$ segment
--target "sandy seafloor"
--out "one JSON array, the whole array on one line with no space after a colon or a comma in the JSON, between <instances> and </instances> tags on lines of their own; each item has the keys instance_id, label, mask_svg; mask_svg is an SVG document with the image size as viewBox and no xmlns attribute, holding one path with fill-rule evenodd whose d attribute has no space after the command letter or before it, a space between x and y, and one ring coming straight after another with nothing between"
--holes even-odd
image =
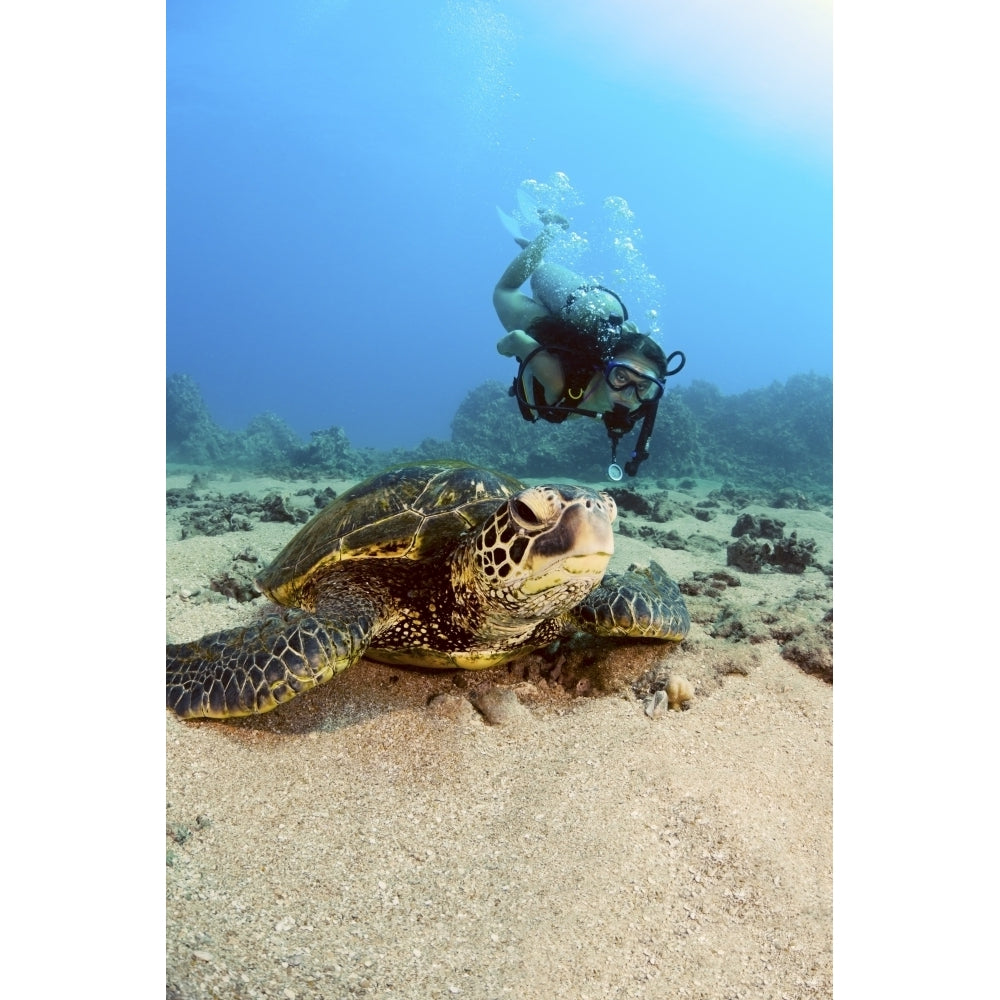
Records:
<instances>
[{"instance_id":1,"label":"sandy seafloor","mask_svg":"<svg viewBox=\"0 0 1000 1000\"><path fill-rule=\"evenodd\" d=\"M781 636L830 613L832 577L815 566L801 575L727 570L725 550L737 513L768 514L817 544L817 562L832 566L832 510L722 506L707 522L685 512L653 527L688 539L686 549L664 548L618 533L612 569L656 559L678 582L720 570L739 580L716 593L687 598L693 628L683 645L625 644L607 652L600 686L569 688L542 675L537 658L484 673L414 672L363 661L328 684L258 718L184 723L166 714L166 981L168 998L546 998L799 998L832 996L832 685L781 656ZM177 508L167 513L167 639L178 642L245 622L262 608L264 599L242 604L210 591L209 579L247 550L267 562L295 532L296 524L254 522L253 530L183 538ZM686 709L650 718L629 682L650 672L688 678L695 692ZM292 505L312 506L300 487L346 489L348 481L308 483L220 476L199 488L221 493L282 494ZM471 703L487 689L512 689L518 700L502 724L489 723ZM700 480L692 489L667 491L689 509L720 484ZM192 471L168 468L167 488L189 486ZM620 518L636 531L645 519L624 511ZM629 484L643 491L663 492L641 478Z\"/></svg>"}]
</instances>

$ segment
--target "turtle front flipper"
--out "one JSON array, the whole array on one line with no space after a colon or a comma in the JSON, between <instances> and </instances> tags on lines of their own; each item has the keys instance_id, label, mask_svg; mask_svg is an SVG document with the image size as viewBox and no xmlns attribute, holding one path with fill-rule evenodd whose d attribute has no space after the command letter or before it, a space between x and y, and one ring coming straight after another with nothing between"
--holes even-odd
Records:
<instances>
[{"instance_id":1,"label":"turtle front flipper","mask_svg":"<svg viewBox=\"0 0 1000 1000\"><path fill-rule=\"evenodd\" d=\"M651 562L647 569L631 568L626 574L608 573L599 585L570 614L571 620L583 630L599 636L660 639L680 642L687 636L690 626L689 615L678 586L657 563Z\"/></svg>"},{"instance_id":2,"label":"turtle front flipper","mask_svg":"<svg viewBox=\"0 0 1000 1000\"><path fill-rule=\"evenodd\" d=\"M326 681L358 660L370 644L375 619L371 606L341 629L299 609L243 628L211 634L192 642L166 645L166 705L182 718L224 718L263 713Z\"/></svg>"}]
</instances>

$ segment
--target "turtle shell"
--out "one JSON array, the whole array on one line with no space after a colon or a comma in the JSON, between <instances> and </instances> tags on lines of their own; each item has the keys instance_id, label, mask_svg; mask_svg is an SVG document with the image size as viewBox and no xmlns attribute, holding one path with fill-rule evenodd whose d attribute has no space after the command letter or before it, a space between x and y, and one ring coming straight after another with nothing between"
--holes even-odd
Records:
<instances>
[{"instance_id":1,"label":"turtle shell","mask_svg":"<svg viewBox=\"0 0 1000 1000\"><path fill-rule=\"evenodd\" d=\"M407 465L388 469L342 493L306 524L256 580L262 591L277 602L291 607L299 604L303 589L344 561L398 559L421 560L449 554L460 536L482 524L504 501L525 487L513 477L457 462L440 462L426 465Z\"/></svg>"}]
</instances>

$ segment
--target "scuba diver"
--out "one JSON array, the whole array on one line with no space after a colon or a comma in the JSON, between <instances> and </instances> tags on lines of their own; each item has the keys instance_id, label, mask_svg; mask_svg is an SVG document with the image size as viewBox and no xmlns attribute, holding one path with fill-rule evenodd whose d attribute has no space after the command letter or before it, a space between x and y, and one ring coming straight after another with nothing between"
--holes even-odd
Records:
<instances>
[{"instance_id":1,"label":"scuba diver","mask_svg":"<svg viewBox=\"0 0 1000 1000\"><path fill-rule=\"evenodd\" d=\"M525 420L561 422L571 416L601 417L612 445L608 476L617 482L624 474L617 460L617 443L642 419L642 423L632 456L624 465L624 472L633 477L648 454L648 442L667 377L677 374L685 364L683 352L675 351L667 357L653 338L640 333L619 296L603 286L590 282L569 269L542 259L558 230L569 227L565 219L554 213L538 212L545 228L531 241L517 240L522 249L500 277L493 294L494 308L507 333L497 344L498 353L519 360L519 369L510 390ZM533 298L519 291L530 276Z\"/></svg>"}]
</instances>

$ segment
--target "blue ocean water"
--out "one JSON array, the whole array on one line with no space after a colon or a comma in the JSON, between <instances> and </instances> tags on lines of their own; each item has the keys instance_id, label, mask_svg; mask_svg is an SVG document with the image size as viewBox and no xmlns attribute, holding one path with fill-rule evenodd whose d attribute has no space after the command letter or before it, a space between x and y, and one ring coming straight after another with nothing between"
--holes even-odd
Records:
<instances>
[{"instance_id":1,"label":"blue ocean water","mask_svg":"<svg viewBox=\"0 0 1000 1000\"><path fill-rule=\"evenodd\" d=\"M494 350L503 331L491 306L492 289L517 249L497 210L525 224L533 203L551 201L569 216L576 235L552 256L618 290L643 330L653 331L667 352L683 349L688 365L669 385L705 380L732 394L801 373L832 374L832 170L828 4L810 3L814 18L796 22L790 0L700 5L688 0L668 4L438 0L409 5L394 0L172 1L167 5L167 370L194 377L216 422L236 431L264 410L275 413L301 435L339 424L355 446L413 447L426 437L448 438L451 418L468 391L489 378L509 382L515 365Z\"/></svg>"}]
</instances>

